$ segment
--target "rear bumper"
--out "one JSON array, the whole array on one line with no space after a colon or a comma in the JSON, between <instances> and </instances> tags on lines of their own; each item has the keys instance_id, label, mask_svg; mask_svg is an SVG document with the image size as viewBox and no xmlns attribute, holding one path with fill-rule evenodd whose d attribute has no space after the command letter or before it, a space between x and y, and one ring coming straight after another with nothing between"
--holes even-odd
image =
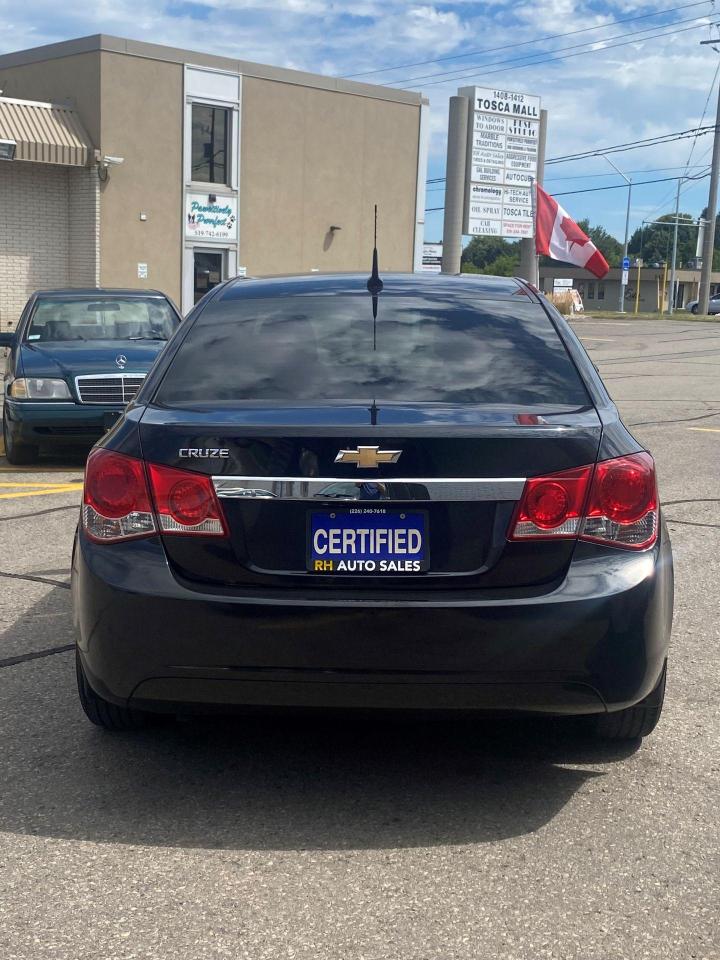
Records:
<instances>
[{"instance_id":1,"label":"rear bumper","mask_svg":"<svg viewBox=\"0 0 720 960\"><path fill-rule=\"evenodd\" d=\"M78 646L91 685L105 699L148 709L175 710L249 705L319 707L457 709L581 714L620 709L644 698L656 684L667 655L672 614L672 559L666 533L652 550L638 554L581 543L564 582L543 596L513 598L423 594L395 599L326 598L313 594L270 593L252 596L196 590L178 582L170 570L161 543L155 539L99 546L78 534L72 579Z\"/></svg>"},{"instance_id":2,"label":"rear bumper","mask_svg":"<svg viewBox=\"0 0 720 960\"><path fill-rule=\"evenodd\" d=\"M107 417L117 417L124 409L119 405L87 405L71 402L44 403L39 401L17 402L6 397L4 401L6 407L8 427L15 441L23 444L42 445L62 443L69 444L93 443L108 430Z\"/></svg>"}]
</instances>

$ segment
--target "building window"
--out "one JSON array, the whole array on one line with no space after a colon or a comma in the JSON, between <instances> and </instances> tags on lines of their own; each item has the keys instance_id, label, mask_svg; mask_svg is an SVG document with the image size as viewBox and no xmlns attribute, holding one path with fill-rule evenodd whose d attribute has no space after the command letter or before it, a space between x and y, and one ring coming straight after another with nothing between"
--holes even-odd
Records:
<instances>
[{"instance_id":1,"label":"building window","mask_svg":"<svg viewBox=\"0 0 720 960\"><path fill-rule=\"evenodd\" d=\"M587 295L588 299L595 299L595 282L589 281L587 287Z\"/></svg>"},{"instance_id":2,"label":"building window","mask_svg":"<svg viewBox=\"0 0 720 960\"><path fill-rule=\"evenodd\" d=\"M192 104L192 145L191 180L196 182L227 184L229 175L229 110L201 104Z\"/></svg>"},{"instance_id":3,"label":"building window","mask_svg":"<svg viewBox=\"0 0 720 960\"><path fill-rule=\"evenodd\" d=\"M604 282L598 282L597 287L597 300L605 300L605 287Z\"/></svg>"}]
</instances>

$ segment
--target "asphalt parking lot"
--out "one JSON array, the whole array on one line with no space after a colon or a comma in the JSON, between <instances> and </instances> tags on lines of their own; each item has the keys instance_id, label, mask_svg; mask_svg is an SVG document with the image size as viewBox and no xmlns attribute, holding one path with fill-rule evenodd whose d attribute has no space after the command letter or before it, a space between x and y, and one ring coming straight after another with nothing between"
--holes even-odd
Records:
<instances>
[{"instance_id":1,"label":"asphalt parking lot","mask_svg":"<svg viewBox=\"0 0 720 960\"><path fill-rule=\"evenodd\" d=\"M70 549L80 495L83 459L51 460L21 471L0 458L0 952L3 960L271 958L374 960L486 960L720 959L720 834L717 827L720 786L720 618L720 323L580 320L575 325L632 431L655 454L676 563L676 612L666 706L659 729L639 747L595 745L570 725L557 722L404 721L243 719L173 723L139 734L105 735L82 716L74 688L69 582Z\"/></svg>"}]
</instances>

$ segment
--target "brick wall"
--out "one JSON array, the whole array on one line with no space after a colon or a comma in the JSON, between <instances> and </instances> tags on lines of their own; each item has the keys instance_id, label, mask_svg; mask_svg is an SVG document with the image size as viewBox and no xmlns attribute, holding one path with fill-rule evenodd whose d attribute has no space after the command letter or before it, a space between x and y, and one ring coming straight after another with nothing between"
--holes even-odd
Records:
<instances>
[{"instance_id":1,"label":"brick wall","mask_svg":"<svg viewBox=\"0 0 720 960\"><path fill-rule=\"evenodd\" d=\"M100 199L98 176L95 169L87 168L71 168L67 170L68 186L68 286L98 287L100 281L99 245Z\"/></svg>"},{"instance_id":2,"label":"brick wall","mask_svg":"<svg viewBox=\"0 0 720 960\"><path fill-rule=\"evenodd\" d=\"M0 328L6 330L14 326L30 294L37 289L68 286L95 286L98 278L98 236L99 228L97 176L93 170L69 168L43 164L15 161L0 164Z\"/></svg>"}]
</instances>

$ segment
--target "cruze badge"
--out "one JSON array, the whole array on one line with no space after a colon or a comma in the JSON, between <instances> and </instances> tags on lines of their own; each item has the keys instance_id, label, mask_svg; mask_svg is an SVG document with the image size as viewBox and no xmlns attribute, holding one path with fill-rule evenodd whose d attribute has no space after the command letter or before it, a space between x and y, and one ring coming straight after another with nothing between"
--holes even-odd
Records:
<instances>
[{"instance_id":1,"label":"cruze badge","mask_svg":"<svg viewBox=\"0 0 720 960\"><path fill-rule=\"evenodd\" d=\"M396 463L401 455L402 450L382 450L377 446L358 446L355 450L341 449L336 456L335 463L342 463L355 464L359 468L374 468L383 463Z\"/></svg>"},{"instance_id":2,"label":"cruze badge","mask_svg":"<svg viewBox=\"0 0 720 960\"><path fill-rule=\"evenodd\" d=\"M204 459L213 458L229 458L230 452L228 448L181 448L178 452L179 458L200 458Z\"/></svg>"},{"instance_id":3,"label":"cruze badge","mask_svg":"<svg viewBox=\"0 0 720 960\"><path fill-rule=\"evenodd\" d=\"M115 361L116 364L121 370L124 369L127 363L127 359L125 355L119 354L121 355L116 356Z\"/></svg>"}]
</instances>

